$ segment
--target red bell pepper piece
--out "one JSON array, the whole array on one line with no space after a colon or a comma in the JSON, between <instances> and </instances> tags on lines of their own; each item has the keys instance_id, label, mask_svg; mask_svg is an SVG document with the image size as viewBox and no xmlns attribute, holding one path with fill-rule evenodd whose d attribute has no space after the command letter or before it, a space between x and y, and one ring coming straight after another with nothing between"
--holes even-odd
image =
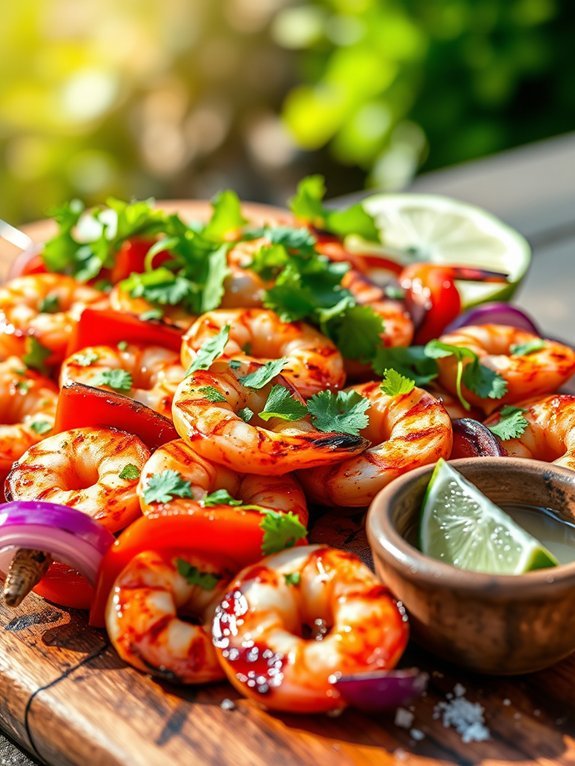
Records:
<instances>
[{"instance_id":1,"label":"red bell pepper piece","mask_svg":"<svg viewBox=\"0 0 575 766\"><path fill-rule=\"evenodd\" d=\"M61 389L57 407L54 434L75 428L92 427L112 427L121 429L136 435L153 451L167 442L178 438L178 434L170 420L143 404L124 395L79 383L71 383Z\"/></svg>"},{"instance_id":2,"label":"red bell pepper piece","mask_svg":"<svg viewBox=\"0 0 575 766\"><path fill-rule=\"evenodd\" d=\"M151 247L155 244L155 240L135 238L123 242L116 254L114 265L109 272L110 281L115 284L130 276L133 272L140 273L145 271L145 259L147 254ZM158 267L171 257L169 251L161 251L156 254L153 259L154 267Z\"/></svg>"},{"instance_id":3,"label":"red bell pepper piece","mask_svg":"<svg viewBox=\"0 0 575 766\"><path fill-rule=\"evenodd\" d=\"M101 310L86 308L82 313L68 344L67 356L88 346L103 345L115 345L119 342L124 341L159 346L180 352L183 330L160 321L145 321L134 315L127 313L110 309Z\"/></svg>"},{"instance_id":4,"label":"red bell pepper piece","mask_svg":"<svg viewBox=\"0 0 575 766\"><path fill-rule=\"evenodd\" d=\"M94 589L87 579L76 570L61 562L54 562L50 566L46 574L34 588L34 592L49 601L65 607L88 610L94 598Z\"/></svg>"},{"instance_id":5,"label":"red bell pepper piece","mask_svg":"<svg viewBox=\"0 0 575 766\"><path fill-rule=\"evenodd\" d=\"M238 571L246 565L259 561L263 557L262 548L264 533L261 524L264 517L258 510L218 506L204 508L197 506L184 513L166 511L141 517L124 530L102 559L95 596L90 615L90 624L99 627L104 625L105 606L110 592L117 577L135 555L146 550L163 551L163 550L188 548L199 554L208 556L211 560L226 561L232 568L236 567Z\"/></svg>"}]
</instances>

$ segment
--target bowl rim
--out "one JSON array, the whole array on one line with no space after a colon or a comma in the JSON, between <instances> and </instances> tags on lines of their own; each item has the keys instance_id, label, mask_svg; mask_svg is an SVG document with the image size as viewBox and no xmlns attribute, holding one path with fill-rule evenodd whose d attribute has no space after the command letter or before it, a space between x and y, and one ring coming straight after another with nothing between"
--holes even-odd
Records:
<instances>
[{"instance_id":1,"label":"bowl rim","mask_svg":"<svg viewBox=\"0 0 575 766\"><path fill-rule=\"evenodd\" d=\"M427 583L436 588L447 588L471 594L481 590L485 592L493 591L494 596L504 590L506 594L537 596L549 594L549 588L570 587L575 586L575 556L573 562L517 575L497 575L460 569L425 555L402 537L396 530L391 517L395 496L404 488L434 470L436 464L430 464L411 471L395 479L378 493L370 505L366 521L366 533L375 558L381 558L402 571L407 580ZM494 470L519 471L540 474L551 481L555 478L573 484L573 492L575 496L575 471L564 467L528 458L502 457L471 457L446 461L457 470L473 464L484 467L486 471Z\"/></svg>"}]
</instances>

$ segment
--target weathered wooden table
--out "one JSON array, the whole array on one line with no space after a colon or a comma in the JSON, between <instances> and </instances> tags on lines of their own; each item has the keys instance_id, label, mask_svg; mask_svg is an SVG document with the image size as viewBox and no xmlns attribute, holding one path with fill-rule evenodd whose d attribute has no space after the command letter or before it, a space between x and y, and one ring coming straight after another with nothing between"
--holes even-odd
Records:
<instances>
[{"instance_id":1,"label":"weathered wooden table","mask_svg":"<svg viewBox=\"0 0 575 766\"><path fill-rule=\"evenodd\" d=\"M241 699L225 683L186 692L160 684L122 665L102 633L88 628L82 615L55 607L35 598L14 612L0 606L0 726L36 757L54 764L105 764L137 766L202 763L248 766L328 763L345 765L401 763L426 764L575 763L575 656L546 671L516 679L476 677L440 663L414 646L404 662L420 666L431 674L428 693L396 719L394 715L365 715L348 710L339 718L269 715ZM480 205L501 216L528 236L535 249L534 265L517 302L532 312L546 332L573 339L572 289L575 283L575 136L567 136L479 162L428 175L416 181L412 189L448 194ZM485 741L464 742L465 734L444 724L443 717L456 697L484 708ZM6 739L0 743L0 763L21 766L32 762ZM353 521L343 521L339 539L358 540ZM231 711L221 706L223 699L234 700Z\"/></svg>"}]
</instances>

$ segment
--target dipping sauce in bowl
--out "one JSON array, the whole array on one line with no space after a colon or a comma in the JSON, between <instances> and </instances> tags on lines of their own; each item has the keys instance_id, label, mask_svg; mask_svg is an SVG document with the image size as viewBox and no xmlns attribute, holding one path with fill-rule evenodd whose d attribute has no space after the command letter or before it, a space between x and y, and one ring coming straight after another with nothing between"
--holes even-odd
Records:
<instances>
[{"instance_id":1,"label":"dipping sauce in bowl","mask_svg":"<svg viewBox=\"0 0 575 766\"><path fill-rule=\"evenodd\" d=\"M426 648L447 660L481 672L493 674L518 674L538 670L552 664L575 650L575 554L571 563L518 575L493 575L462 570L426 556L415 547L422 500L434 466L426 466L396 479L375 498L368 514L367 531L378 573L409 611L414 638ZM535 460L496 457L460 459L450 463L495 503L506 510L519 507L522 513L538 513L537 509L551 509L565 525L575 524L575 472Z\"/></svg>"}]
</instances>

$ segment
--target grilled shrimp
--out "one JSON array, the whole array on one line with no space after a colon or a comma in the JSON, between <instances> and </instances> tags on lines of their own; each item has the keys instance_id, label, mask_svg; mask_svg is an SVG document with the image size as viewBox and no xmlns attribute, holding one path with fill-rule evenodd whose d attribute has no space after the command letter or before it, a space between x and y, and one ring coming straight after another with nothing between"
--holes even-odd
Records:
<instances>
[{"instance_id":1,"label":"grilled shrimp","mask_svg":"<svg viewBox=\"0 0 575 766\"><path fill-rule=\"evenodd\" d=\"M61 368L60 383L62 387L72 382L77 382L101 388L116 390L141 402L167 417L171 417L172 400L176 388L184 375L184 370L179 363L178 353L161 347L151 346L146 347L134 344L126 344L123 348L104 346L87 347L67 358ZM117 375L123 371L124 375Z\"/></svg>"},{"instance_id":2,"label":"grilled shrimp","mask_svg":"<svg viewBox=\"0 0 575 766\"><path fill-rule=\"evenodd\" d=\"M470 350L476 354L481 365L495 371L507 382L507 393L497 400L481 398L463 386L464 396L470 403L479 407L488 415L503 404L514 403L526 398L554 392L575 373L575 350L554 340L541 339L529 332L505 325L486 324L464 327L440 337L441 342ZM452 393L456 395L457 365L454 355L439 359L439 384ZM542 346L526 352L527 344L540 342ZM464 359L463 364L469 364L472 359Z\"/></svg>"},{"instance_id":3,"label":"grilled shrimp","mask_svg":"<svg viewBox=\"0 0 575 766\"><path fill-rule=\"evenodd\" d=\"M451 451L453 435L450 418L442 404L427 392L416 387L406 394L391 396L382 393L379 382L371 382L351 387L371 402L368 411L369 425L360 433L374 444L360 455L345 460L335 465L318 468L312 471L299 471L298 475L309 497L322 504L355 507L367 506L381 489L395 478L417 467L436 462L441 457L448 459Z\"/></svg>"},{"instance_id":4,"label":"grilled shrimp","mask_svg":"<svg viewBox=\"0 0 575 766\"><path fill-rule=\"evenodd\" d=\"M17 357L10 357L0 363L0 481L3 481L15 460L21 457L27 449L41 440L53 429L57 400L57 388L51 381L27 369Z\"/></svg>"},{"instance_id":5,"label":"grilled shrimp","mask_svg":"<svg viewBox=\"0 0 575 766\"><path fill-rule=\"evenodd\" d=\"M242 693L268 708L303 713L328 711L346 706L334 683L338 676L392 668L398 661L407 643L408 627L403 609L369 569L352 554L323 546L309 546L285 550L243 570L232 583L216 612L213 625L213 641L229 681Z\"/></svg>"},{"instance_id":6,"label":"grilled shrimp","mask_svg":"<svg viewBox=\"0 0 575 766\"><path fill-rule=\"evenodd\" d=\"M143 552L134 557L117 579L110 595L106 610L106 627L112 643L121 658L138 669L168 681L188 684L203 683L218 680L224 675L211 641L210 625L215 608L234 573L228 566L216 565L187 551L173 551L165 552ZM178 613L196 618L199 624L193 624L178 617Z\"/></svg>"},{"instance_id":7,"label":"grilled shrimp","mask_svg":"<svg viewBox=\"0 0 575 766\"><path fill-rule=\"evenodd\" d=\"M253 474L240 474L225 467L213 463L202 457L181 438L161 446L153 453L143 469L138 486L138 492L142 513L147 513L168 509L175 511L183 511L198 504L206 495L218 490L225 490L234 498L247 505L257 505L277 511L296 513L303 525L307 525L308 517L306 499L297 481L289 475L278 477ZM146 496L146 489L152 477L168 470L177 472L190 486L190 497L173 497L168 503L148 502Z\"/></svg>"},{"instance_id":8,"label":"grilled shrimp","mask_svg":"<svg viewBox=\"0 0 575 766\"><path fill-rule=\"evenodd\" d=\"M518 404L527 423L525 430L520 436L512 439L502 440L503 447L509 456L526 457L553 463L575 470L575 395L557 394L541 398L533 399ZM500 418L500 413L495 413L484 422L488 426L497 423Z\"/></svg>"},{"instance_id":9,"label":"grilled shrimp","mask_svg":"<svg viewBox=\"0 0 575 766\"><path fill-rule=\"evenodd\" d=\"M341 388L345 381L343 359L334 344L317 330L303 322L288 323L282 322L274 311L263 309L232 309L207 312L194 323L184 337L182 347L182 364L187 367L195 358L201 346L220 332L225 325L230 325L229 338L224 350L223 358L263 362L284 357L288 360L281 373L307 398L322 390Z\"/></svg>"},{"instance_id":10,"label":"grilled shrimp","mask_svg":"<svg viewBox=\"0 0 575 766\"><path fill-rule=\"evenodd\" d=\"M100 302L102 306L107 305L107 296L102 292L78 282L72 277L59 274L46 273L15 278L0 288L0 325L4 333L22 338L33 337L45 348L52 352L50 363L59 363L64 357L66 347L73 329L83 309L87 306Z\"/></svg>"},{"instance_id":11,"label":"grilled shrimp","mask_svg":"<svg viewBox=\"0 0 575 766\"><path fill-rule=\"evenodd\" d=\"M81 428L62 432L47 438L27 450L14 465L6 480L5 491L8 500L44 500L76 508L95 519L112 532L120 531L141 514L137 494L137 479L121 478L122 471L127 465L135 466L139 475L150 455L150 451L138 437L119 430L104 428Z\"/></svg>"},{"instance_id":12,"label":"grilled shrimp","mask_svg":"<svg viewBox=\"0 0 575 766\"><path fill-rule=\"evenodd\" d=\"M262 246L269 243L263 239L238 242L228 251L228 273L224 281L224 294L220 305L221 309L252 308L263 307L264 292L269 285L254 271L249 268L255 254Z\"/></svg>"},{"instance_id":13,"label":"grilled shrimp","mask_svg":"<svg viewBox=\"0 0 575 766\"><path fill-rule=\"evenodd\" d=\"M280 375L259 390L247 388L239 380L261 366L254 363L241 362L234 368L221 361L214 363L209 371L198 371L185 378L179 386L174 397L172 412L175 427L181 437L193 446L194 450L207 459L239 471L250 471L267 477L285 474L299 467L310 467L331 464L356 454L366 447L364 438L338 433L327 433L316 431L308 420L287 421L275 418L265 421L256 414L262 412L274 382L288 389L293 398L303 401L295 389Z\"/></svg>"}]
</instances>

